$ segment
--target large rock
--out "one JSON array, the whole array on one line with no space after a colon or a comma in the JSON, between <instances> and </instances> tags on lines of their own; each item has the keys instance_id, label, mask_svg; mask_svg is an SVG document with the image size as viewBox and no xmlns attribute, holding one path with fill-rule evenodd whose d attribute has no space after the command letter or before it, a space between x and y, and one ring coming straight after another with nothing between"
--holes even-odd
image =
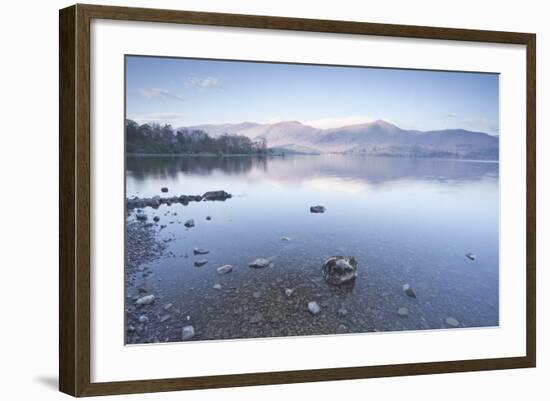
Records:
<instances>
[{"instance_id":1,"label":"large rock","mask_svg":"<svg viewBox=\"0 0 550 401\"><path fill-rule=\"evenodd\" d=\"M220 191L209 191L205 193L202 197L202 199L206 201L210 201L219 200L224 201L227 199L232 197L232 195L222 190L218 190Z\"/></svg>"},{"instance_id":2,"label":"large rock","mask_svg":"<svg viewBox=\"0 0 550 401\"><path fill-rule=\"evenodd\" d=\"M350 256L333 256L325 261L322 266L323 277L328 284L335 285L339 285L355 279L357 275L357 262L355 258Z\"/></svg>"}]
</instances>

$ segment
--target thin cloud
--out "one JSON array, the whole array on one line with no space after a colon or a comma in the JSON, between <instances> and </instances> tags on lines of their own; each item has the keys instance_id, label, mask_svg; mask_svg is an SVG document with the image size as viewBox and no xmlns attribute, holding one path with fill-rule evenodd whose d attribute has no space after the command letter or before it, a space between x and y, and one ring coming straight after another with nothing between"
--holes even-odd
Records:
<instances>
[{"instance_id":1,"label":"thin cloud","mask_svg":"<svg viewBox=\"0 0 550 401\"><path fill-rule=\"evenodd\" d=\"M142 89L139 91L141 95L149 99L158 98L163 98L174 99L180 101L185 101L185 99L181 96L166 90L155 88L152 88L148 89Z\"/></svg>"},{"instance_id":2,"label":"thin cloud","mask_svg":"<svg viewBox=\"0 0 550 401\"><path fill-rule=\"evenodd\" d=\"M203 89L207 89L216 88L220 86L221 86L221 82L218 78L214 77L190 77L185 80L186 85Z\"/></svg>"},{"instance_id":3,"label":"thin cloud","mask_svg":"<svg viewBox=\"0 0 550 401\"><path fill-rule=\"evenodd\" d=\"M181 118L184 115L176 113L150 113L152 114L137 115L130 119L134 120L140 124L149 123L169 123L174 120Z\"/></svg>"},{"instance_id":4,"label":"thin cloud","mask_svg":"<svg viewBox=\"0 0 550 401\"><path fill-rule=\"evenodd\" d=\"M308 121L304 122L304 124L323 129L338 128L346 126L353 125L368 123L373 121L371 117L363 116L356 115L354 116L342 117L326 118Z\"/></svg>"}]
</instances>

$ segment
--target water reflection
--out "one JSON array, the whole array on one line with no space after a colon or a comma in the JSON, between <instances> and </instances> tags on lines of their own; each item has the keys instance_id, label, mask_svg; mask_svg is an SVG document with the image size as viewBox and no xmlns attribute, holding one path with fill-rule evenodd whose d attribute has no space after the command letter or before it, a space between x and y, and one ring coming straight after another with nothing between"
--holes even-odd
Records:
<instances>
[{"instance_id":1,"label":"water reflection","mask_svg":"<svg viewBox=\"0 0 550 401\"><path fill-rule=\"evenodd\" d=\"M254 157L244 156L222 157L199 156L147 157L127 156L127 172L134 180L145 180L149 178L175 178L179 175L195 175L204 176L216 174L230 175L244 175L250 178L260 177L282 182L314 181L319 178L344 177L348 179L357 179L373 185L402 180L447 181L474 181L488 177L497 178L499 173L499 163L489 162L412 158L399 158L329 155L319 156Z\"/></svg>"},{"instance_id":2,"label":"water reflection","mask_svg":"<svg viewBox=\"0 0 550 401\"><path fill-rule=\"evenodd\" d=\"M133 343L181 340L181 324L193 324L197 333L196 340L448 328L446 320L449 316L460 322L460 327L482 327L499 325L498 241L499 237L499 164L495 163L429 159L375 158L360 156L325 155L263 158L251 157L127 157L127 197L163 195L160 188L167 187L170 194L200 194L210 190L225 190L235 195L226 202L195 202L144 209L156 237L166 248L163 258L146 263L146 278L138 268L126 290L130 298L141 295L137 288L148 280L157 301L149 307L131 310L127 317L134 328L127 341ZM339 287L330 286L323 281L320 268L324 260L335 255L355 256L358 261L358 277L353 283ZM251 269L248 263L260 257L275 261L273 268ZM313 317L306 307L312 300L320 304L321 312ZM318 204L328 207L326 213L311 214L308 207ZM414 300L403 293L404 283L411 284L417 296ZM234 266L231 274L219 275L215 268L228 264ZM193 248L208 248L209 254L193 256ZM145 326L137 320L145 312L150 322ZM202 268L193 267L197 259L209 260ZM184 224L187 219L194 219L195 227L187 228ZM469 252L477 254L475 262L464 256ZM127 243L127 249L135 254L134 244ZM285 296L285 289L293 289L292 296ZM407 315L397 314L403 308L407 309ZM174 304L167 311L162 308L167 304Z\"/></svg>"}]
</instances>

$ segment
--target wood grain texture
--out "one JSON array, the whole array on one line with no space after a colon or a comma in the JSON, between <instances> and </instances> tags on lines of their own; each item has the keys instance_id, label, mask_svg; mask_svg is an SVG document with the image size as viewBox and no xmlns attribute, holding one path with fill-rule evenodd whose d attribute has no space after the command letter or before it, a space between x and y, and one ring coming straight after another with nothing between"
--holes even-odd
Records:
<instances>
[{"instance_id":1,"label":"wood grain texture","mask_svg":"<svg viewBox=\"0 0 550 401\"><path fill-rule=\"evenodd\" d=\"M59 243L60 262L59 325L60 391L75 396L82 396L196 389L351 379L534 367L536 363L536 225L536 149L536 38L534 34L354 22L164 10L88 5L76 5L60 11L60 67L59 84L60 92L59 177L60 183L59 204L60 228ZM526 268L527 290L526 355L522 357L358 367L244 374L115 382L90 383L91 358L90 349L90 148L90 22L92 18L264 29L268 29L447 40L518 44L526 46L527 84L527 195L527 253Z\"/></svg>"}]
</instances>

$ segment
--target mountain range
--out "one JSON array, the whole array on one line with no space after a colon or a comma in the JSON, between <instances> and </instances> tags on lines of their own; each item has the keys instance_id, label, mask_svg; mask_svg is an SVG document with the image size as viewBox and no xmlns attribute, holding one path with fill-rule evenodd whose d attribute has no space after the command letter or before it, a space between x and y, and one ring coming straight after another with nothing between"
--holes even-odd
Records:
<instances>
[{"instance_id":1,"label":"mountain range","mask_svg":"<svg viewBox=\"0 0 550 401\"><path fill-rule=\"evenodd\" d=\"M178 130L200 130L215 138L225 134L245 136L255 141L265 140L271 153L299 153L304 154L335 153L343 153L394 156L425 157L448 157L476 159L498 160L499 150L499 138L482 132L475 132L462 129L451 129L427 131L407 130L382 120L372 122L327 129L316 128L297 121L286 121L270 124L246 122L236 124L200 125L178 128Z\"/></svg>"}]
</instances>

